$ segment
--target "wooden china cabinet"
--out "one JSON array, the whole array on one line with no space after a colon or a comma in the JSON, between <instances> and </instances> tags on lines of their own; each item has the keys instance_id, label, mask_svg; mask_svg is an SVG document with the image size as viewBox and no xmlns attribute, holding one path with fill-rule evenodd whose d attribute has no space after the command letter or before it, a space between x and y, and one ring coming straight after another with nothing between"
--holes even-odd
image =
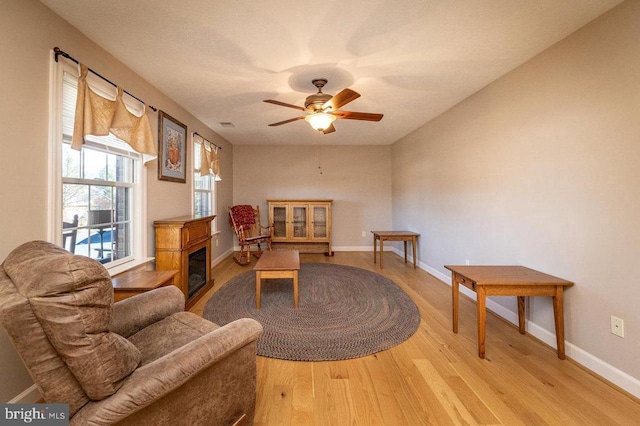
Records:
<instances>
[{"instance_id":1,"label":"wooden china cabinet","mask_svg":"<svg viewBox=\"0 0 640 426\"><path fill-rule=\"evenodd\" d=\"M324 251L328 255L333 255L331 231L331 214L332 200L322 199L269 199L268 203L269 207L269 223L271 227L272 245L277 246L289 246L302 252L312 253Z\"/></svg>"}]
</instances>

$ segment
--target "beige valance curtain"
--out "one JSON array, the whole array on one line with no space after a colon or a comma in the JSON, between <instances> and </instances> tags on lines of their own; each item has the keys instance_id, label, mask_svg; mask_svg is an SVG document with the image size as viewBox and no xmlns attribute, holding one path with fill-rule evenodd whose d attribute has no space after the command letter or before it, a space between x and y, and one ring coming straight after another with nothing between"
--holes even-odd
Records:
<instances>
[{"instance_id":1,"label":"beige valance curtain","mask_svg":"<svg viewBox=\"0 0 640 426\"><path fill-rule=\"evenodd\" d=\"M201 153L200 157L201 159L200 172L201 176L210 174L214 174L219 180L221 178L220 173L220 162L218 152L218 147L213 144L202 137L196 134L193 135L201 140Z\"/></svg>"},{"instance_id":2,"label":"beige valance curtain","mask_svg":"<svg viewBox=\"0 0 640 426\"><path fill-rule=\"evenodd\" d=\"M80 75L78 79L78 92L76 104L74 128L71 148L81 150L85 135L106 136L110 133L129 144L134 151L156 157L157 151L147 114L148 108L145 104L143 114L139 117L130 112L126 107L123 100L123 90L118 86L116 100L111 100L103 97L92 90L87 83L88 68L80 63Z\"/></svg>"}]
</instances>

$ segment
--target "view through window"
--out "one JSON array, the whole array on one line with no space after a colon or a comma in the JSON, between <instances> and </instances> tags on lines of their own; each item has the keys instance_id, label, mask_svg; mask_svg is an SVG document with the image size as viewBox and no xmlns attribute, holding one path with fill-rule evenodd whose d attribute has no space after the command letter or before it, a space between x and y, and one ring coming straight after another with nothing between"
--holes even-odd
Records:
<instances>
[{"instance_id":1,"label":"view through window","mask_svg":"<svg viewBox=\"0 0 640 426\"><path fill-rule=\"evenodd\" d=\"M197 216L201 216L215 214L216 209L215 202L215 185L214 176L211 174L201 176L199 169L201 162L201 144L204 143L200 140L194 140L194 162L194 214ZM215 219L212 226L215 230Z\"/></svg>"},{"instance_id":2,"label":"view through window","mask_svg":"<svg viewBox=\"0 0 640 426\"><path fill-rule=\"evenodd\" d=\"M76 254L81 254L95 259L104 264L113 264L133 256L133 246L135 219L133 212L134 200L134 192L139 191L138 172L141 165L141 156L135 152L125 143L112 135L100 137L88 136L81 151L72 150L70 145L73 129L73 123L77 91L77 77L70 73L63 72L63 132L61 164L62 186L61 202L62 208L62 241L64 248Z\"/></svg>"}]
</instances>

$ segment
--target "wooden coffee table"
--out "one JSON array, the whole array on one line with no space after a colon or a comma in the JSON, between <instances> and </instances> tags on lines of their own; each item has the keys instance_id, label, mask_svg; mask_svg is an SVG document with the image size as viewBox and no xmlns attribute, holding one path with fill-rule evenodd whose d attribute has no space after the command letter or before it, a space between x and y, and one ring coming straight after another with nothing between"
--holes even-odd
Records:
<instances>
[{"instance_id":1,"label":"wooden coffee table","mask_svg":"<svg viewBox=\"0 0 640 426\"><path fill-rule=\"evenodd\" d=\"M283 250L281 251L264 251L253 269L256 271L256 309L260 309L261 287L261 280L264 278L293 278L294 308L298 308L298 273L300 268L299 257L299 252L296 250Z\"/></svg>"}]
</instances>

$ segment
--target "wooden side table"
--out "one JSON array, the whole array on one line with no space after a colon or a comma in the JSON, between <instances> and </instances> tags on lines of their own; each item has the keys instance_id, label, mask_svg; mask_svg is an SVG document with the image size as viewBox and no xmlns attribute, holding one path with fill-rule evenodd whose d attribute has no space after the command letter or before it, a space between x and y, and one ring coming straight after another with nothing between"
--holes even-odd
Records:
<instances>
[{"instance_id":1,"label":"wooden side table","mask_svg":"<svg viewBox=\"0 0 640 426\"><path fill-rule=\"evenodd\" d=\"M376 262L377 241L380 241L380 268L383 269L383 249L384 241L404 241L404 263L407 264L407 242L411 240L413 251L413 265L416 270L416 252L417 238L421 234L409 231L371 231L373 235L374 252L374 265Z\"/></svg>"},{"instance_id":2,"label":"wooden side table","mask_svg":"<svg viewBox=\"0 0 640 426\"><path fill-rule=\"evenodd\" d=\"M132 270L117 275L112 279L112 283L114 290L114 303L133 296L148 291L164 286L174 284L174 278L178 272L177 270L165 270L161 271L153 270Z\"/></svg>"},{"instance_id":3,"label":"wooden side table","mask_svg":"<svg viewBox=\"0 0 640 426\"><path fill-rule=\"evenodd\" d=\"M572 286L572 282L522 266L472 266L444 265L452 274L453 333L458 333L459 284L477 292L478 354L480 358L485 358L486 302L486 296L517 296L518 302L519 332L525 335L525 296L552 296L553 302L558 358L565 359L564 325L563 310L563 287Z\"/></svg>"}]
</instances>

